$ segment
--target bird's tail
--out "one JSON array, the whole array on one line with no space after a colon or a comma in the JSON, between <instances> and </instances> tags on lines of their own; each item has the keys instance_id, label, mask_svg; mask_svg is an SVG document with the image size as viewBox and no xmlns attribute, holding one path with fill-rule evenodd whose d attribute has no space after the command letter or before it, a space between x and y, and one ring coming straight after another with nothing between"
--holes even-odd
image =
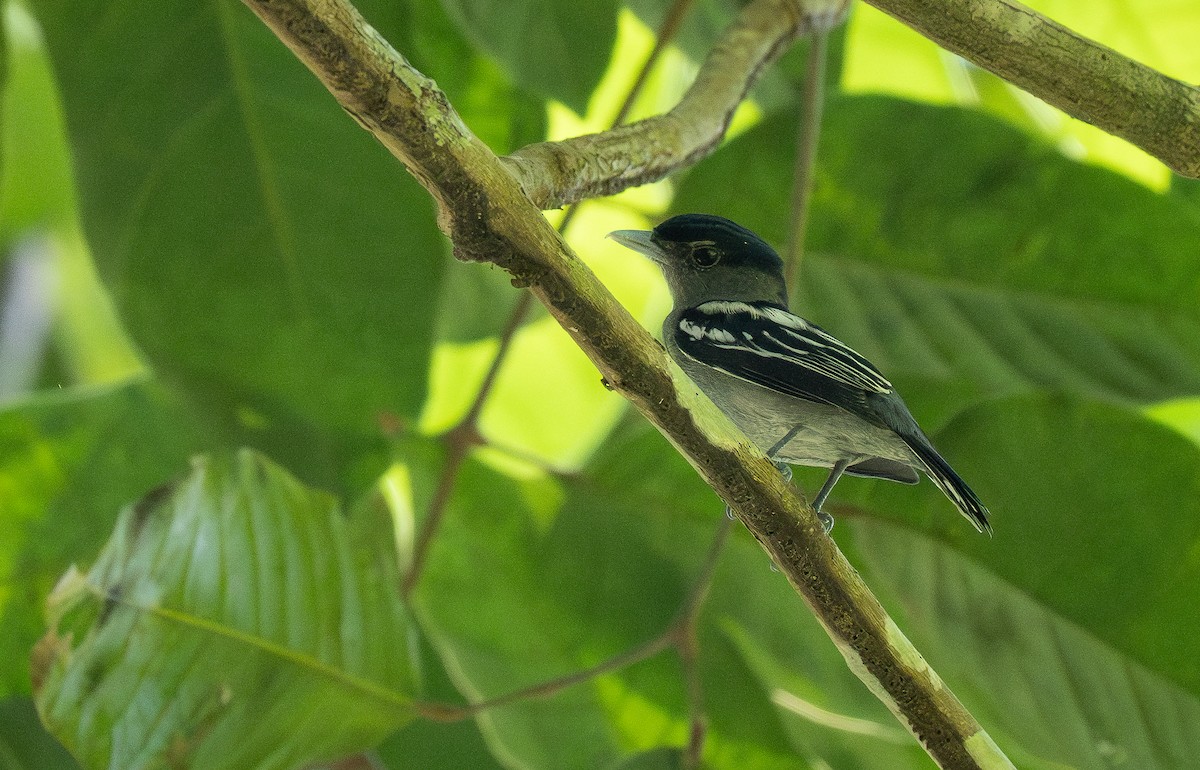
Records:
<instances>
[{"instance_id":1,"label":"bird's tail","mask_svg":"<svg viewBox=\"0 0 1200 770\"><path fill-rule=\"evenodd\" d=\"M955 505L959 510L981 533L992 534L992 529L988 520L988 511L978 497L926 439L922 441L923 437L906 438L906 442L922 462L925 472L934 483Z\"/></svg>"}]
</instances>

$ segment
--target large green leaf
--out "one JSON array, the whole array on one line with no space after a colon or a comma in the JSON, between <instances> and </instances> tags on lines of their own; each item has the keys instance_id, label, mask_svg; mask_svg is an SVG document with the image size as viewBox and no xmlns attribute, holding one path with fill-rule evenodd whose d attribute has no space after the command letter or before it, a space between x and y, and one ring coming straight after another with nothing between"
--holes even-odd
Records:
<instances>
[{"instance_id":1,"label":"large green leaf","mask_svg":"<svg viewBox=\"0 0 1200 770\"><path fill-rule=\"evenodd\" d=\"M899 622L939 673L955 684L957 693L1020 767L1043 768L1082 767L1182 768L1190 766L1200 751L1200 700L1095 635L936 538L877 521L869 520L853 524L854 538L870 567L868 576L898 613ZM1183 636L1177 616L1163 633ZM1058 579L1069 586L1075 573L1061 569ZM1036 513L1048 517L1054 510L1048 507ZM1194 589L1174 588L1195 597ZM1069 541L1057 540L1059 551ZM1154 556L1139 549L1142 558ZM1089 551L1085 540L1079 550Z\"/></svg>"},{"instance_id":2,"label":"large green leaf","mask_svg":"<svg viewBox=\"0 0 1200 770\"><path fill-rule=\"evenodd\" d=\"M229 402L232 411L248 405L258 421L299 420L359 433L372 432L380 412L412 416L422 402L443 248L426 195L376 142L343 113L319 83L242 4L229 0L203 4L122 0L80 6L63 0L38 0L31 5L43 25L62 92L78 178L84 225L95 256L128 328L154 368L169 380Z\"/></svg>"},{"instance_id":3,"label":"large green leaf","mask_svg":"<svg viewBox=\"0 0 1200 770\"><path fill-rule=\"evenodd\" d=\"M530 90L560 101L579 113L585 112L588 99L607 64L615 38L618 3L613 0L590 0L564 5L548 0L526 0L499 2L492 0L443 0L444 5L468 38L495 57L516 83Z\"/></svg>"},{"instance_id":4,"label":"large green leaf","mask_svg":"<svg viewBox=\"0 0 1200 770\"><path fill-rule=\"evenodd\" d=\"M1074 163L999 120L958 108L939 108L880 97L841 98L831 105L822 143L806 264L794 294L796 307L874 360L887 374L939 380L947 387L993 393L1061 389L1138 403L1200 391L1200 268L1186 255L1200 251L1200 230L1194 209L1176 198L1154 194L1114 173ZM689 173L672 207L677 211L711 211L735 218L778 244L786 238L793 118L779 116L742 135Z\"/></svg>"},{"instance_id":5,"label":"large green leaf","mask_svg":"<svg viewBox=\"0 0 1200 770\"><path fill-rule=\"evenodd\" d=\"M111 540L88 573L68 572L48 601L52 628L45 639L37 707L48 727L88 767L145 768L174 763L200 768L288 768L317 757L332 757L370 746L412 716L413 683L406 639L407 621L397 593L397 571L386 519L372 506L347 519L329 496L306 488L261 456L245 450L233 457L199 458L187 476L157 489L122 512Z\"/></svg>"},{"instance_id":6,"label":"large green leaf","mask_svg":"<svg viewBox=\"0 0 1200 770\"><path fill-rule=\"evenodd\" d=\"M931 484L906 489L892 484L862 484L870 493L856 500L872 511L897 512L987 569L1059 617L1081 628L1131 661L1200 697L1200 639L1178 629L1200 591L1200 566L1194 556L1200 544L1200 448L1190 440L1136 412L1105 404L1066 398L1023 397L982 404L961 414L934 437L936 442L992 509L995 539L980 538L959 522L948 504ZM862 546L867 559L876 546Z\"/></svg>"},{"instance_id":7,"label":"large green leaf","mask_svg":"<svg viewBox=\"0 0 1200 770\"><path fill-rule=\"evenodd\" d=\"M39 395L0 411L0 623L5 631L0 637L0 694L29 693L28 653L44 627L44 601L57 579L72 562L90 559L111 530L116 514L124 502L162 483L184 466L189 456L211 442L211 436L176 398L153 384L143 383L117 387Z\"/></svg>"},{"instance_id":8,"label":"large green leaf","mask_svg":"<svg viewBox=\"0 0 1200 770\"><path fill-rule=\"evenodd\" d=\"M1200 477L1200 452L1184 438L1128 410L1097 403L1027 397L986 404L961 415L933 437L994 508L998 535L989 541L966 527L935 488L849 479L837 488L833 510L841 523L834 533L871 572L871 581L898 611L897 620L1020 766L1092 766L1129 757L1136 767L1174 767L1195 748L1195 649L1178 624L1200 587L1190 555L1199 540L1196 484ZM465 476L447 540L439 545L423 598L444 597L427 619L461 686L493 695L570 668L573 649L578 668L650 637L670 619L721 506L652 430L624 428L613 436L582 474L567 483L564 501L521 513L521 493L497 475ZM733 733L761 751L781 740L764 726L778 719L795 752L840 766L895 768L930 766L892 718L855 678L794 594L751 541L737 537L723 561L707 611L701 654L713 673L705 680L715 766L723 766ZM580 759L562 745L552 714L604 722L585 692L552 701L556 709L514 706L486 719L492 740L538 767ZM593 695L617 687L624 709L637 702L639 718L667 737L679 722L676 673L649 666L591 685ZM523 659L505 629L515 624L541 641L533 660ZM1112 700L1071 691L1071 687L1116 688ZM1139 707L1146 713L1167 712L1161 723L1127 719ZM1063 732L1044 728L1059 710L1069 711ZM887 521L908 520L911 535ZM546 496L526 490L527 501Z\"/></svg>"}]
</instances>

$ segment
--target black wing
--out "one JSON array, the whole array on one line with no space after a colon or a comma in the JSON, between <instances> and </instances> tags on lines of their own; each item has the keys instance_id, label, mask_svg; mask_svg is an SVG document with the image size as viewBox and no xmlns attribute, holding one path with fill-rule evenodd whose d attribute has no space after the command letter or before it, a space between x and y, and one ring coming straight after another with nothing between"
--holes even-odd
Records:
<instances>
[{"instance_id":1,"label":"black wing","mask_svg":"<svg viewBox=\"0 0 1200 770\"><path fill-rule=\"evenodd\" d=\"M869 361L815 325L775 305L714 301L688 309L680 315L674 334L676 344L683 353L697 361L749 382L795 397L839 407L882 427L888 427L867 401L868 394L889 394L893 386Z\"/></svg>"}]
</instances>

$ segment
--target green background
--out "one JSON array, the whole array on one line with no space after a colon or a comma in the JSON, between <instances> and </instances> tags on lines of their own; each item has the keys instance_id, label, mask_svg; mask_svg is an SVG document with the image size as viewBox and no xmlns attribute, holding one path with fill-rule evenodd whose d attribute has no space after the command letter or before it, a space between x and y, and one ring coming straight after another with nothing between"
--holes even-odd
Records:
<instances>
[{"instance_id":1,"label":"green background","mask_svg":"<svg viewBox=\"0 0 1200 770\"><path fill-rule=\"evenodd\" d=\"M485 442L462 465L422 581L407 603L395 592L446 461L444 433L466 414L518 294L496 268L454 263L425 193L240 2L10 0L0 6L0 308L7 312L0 354L0 768L72 768L105 766L292 767L362 751L377 768L674 768L689 731L685 677L672 651L545 698L518 702L451 725L414 716L413 701L477 701L597 664L661 633L687 596L721 516L721 504L666 442L619 399L551 318L536 310L521 328L479 422ZM976 535L933 486L846 479L830 498L835 537L899 625L1020 768L1182 767L1200 753L1200 399L1200 185L952 56L868 6L856 5L834 43L805 258L792 306L871 358L898 387L927 432L993 511L994 538ZM849 670L816 621L746 532L736 526L699 621L699 672L708 727L703 759L712 768L929 768L931 760ZM666 0L604 1L364 0L357 7L400 52L441 85L468 125L496 151L606 128L651 46ZM780 246L786 241L802 49L767 72L720 150L676 178L584 205L565 236L635 316L656 330L669 302L654 268L602 237L612 229L649 227L671 213L702 210L734 218ZM1034 8L1184 82L1200 81L1200 7L1170 2L1040 0ZM736 4L697 1L635 106L635 118L673 105ZM822 474L800 469L796 479L811 494Z\"/></svg>"}]
</instances>

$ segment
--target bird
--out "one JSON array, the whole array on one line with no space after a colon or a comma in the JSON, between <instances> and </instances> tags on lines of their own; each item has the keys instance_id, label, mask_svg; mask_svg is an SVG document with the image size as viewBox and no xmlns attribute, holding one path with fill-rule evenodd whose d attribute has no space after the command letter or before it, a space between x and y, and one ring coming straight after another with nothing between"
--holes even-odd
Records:
<instances>
[{"instance_id":1,"label":"bird","mask_svg":"<svg viewBox=\"0 0 1200 770\"><path fill-rule=\"evenodd\" d=\"M919 472L925 473L979 532L991 534L987 507L932 445L891 383L872 363L820 327L790 311L781 258L769 244L754 233L728 219L714 215L693 213L673 216L651 230L617 230L609 238L652 259L662 270L674 304L662 327L663 345L682 371L790 478L789 464L830 468L828 477L811 503L827 533L834 520L820 510L842 474L886 479L912 485L920 480Z\"/></svg>"}]
</instances>

